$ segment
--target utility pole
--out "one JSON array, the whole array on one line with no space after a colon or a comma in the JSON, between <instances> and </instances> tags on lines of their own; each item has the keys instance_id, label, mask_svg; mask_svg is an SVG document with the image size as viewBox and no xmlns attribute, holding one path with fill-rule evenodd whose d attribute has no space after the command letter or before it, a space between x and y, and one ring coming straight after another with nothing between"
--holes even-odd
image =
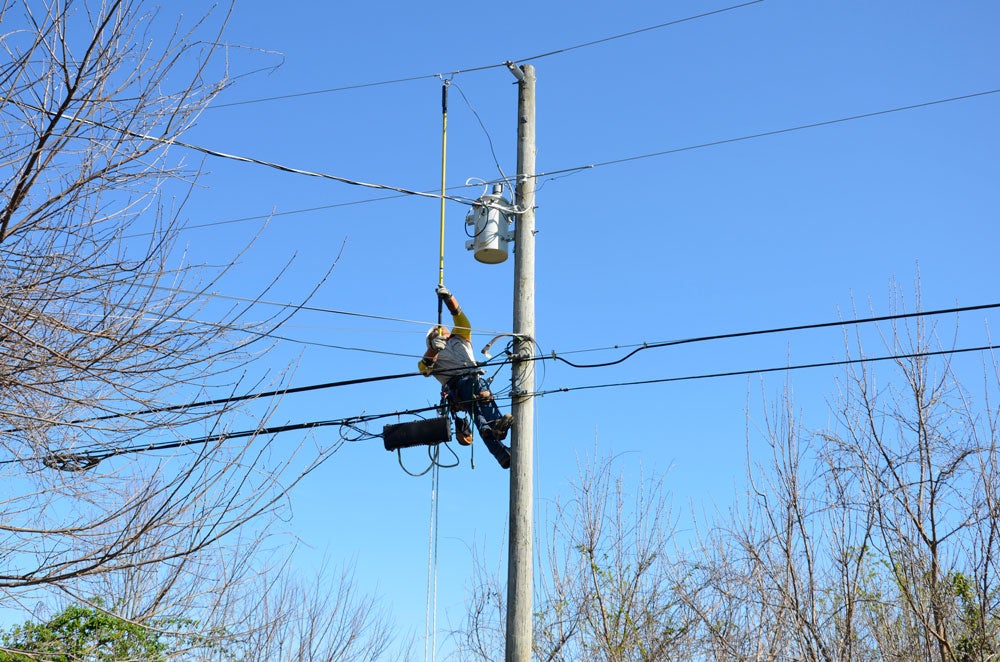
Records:
<instances>
[{"instance_id":1,"label":"utility pole","mask_svg":"<svg viewBox=\"0 0 1000 662\"><path fill-rule=\"evenodd\" d=\"M517 169L516 206L520 212L515 223L513 329L515 336L512 370L512 412L513 418L510 479L509 531L506 643L505 662L530 662L532 652L533 580L533 490L534 367L533 363L535 327L534 303L535 247L535 74L533 65L519 66L508 61L507 66L518 80Z\"/></svg>"}]
</instances>

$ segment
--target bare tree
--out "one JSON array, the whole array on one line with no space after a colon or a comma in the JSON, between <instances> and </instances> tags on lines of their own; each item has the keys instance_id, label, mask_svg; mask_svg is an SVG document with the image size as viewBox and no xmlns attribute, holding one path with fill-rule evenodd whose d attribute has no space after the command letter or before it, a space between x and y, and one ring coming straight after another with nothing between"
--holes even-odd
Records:
<instances>
[{"instance_id":1,"label":"bare tree","mask_svg":"<svg viewBox=\"0 0 1000 662\"><path fill-rule=\"evenodd\" d=\"M30 591L47 588L79 599L109 591L127 618L139 621L193 604L210 617L221 595L246 573L246 558L266 531L266 516L281 506L289 488L334 449L327 447L300 459L289 450L271 454L268 439L253 435L226 441L237 405L223 397L248 386L239 384L240 368L267 349L267 334L283 321L243 304L220 305L204 294L228 269L190 263L174 249L182 212L166 193L173 184L189 185L196 178L171 146L229 79L214 53L228 14L189 21L138 0L0 2L0 145L0 474L0 604L14 605ZM172 454L137 455L130 451L193 438L203 442ZM254 414L263 425L271 410L256 404ZM206 398L213 403L196 409L176 406ZM237 256L220 256L218 264L231 265Z\"/></svg>"},{"instance_id":2,"label":"bare tree","mask_svg":"<svg viewBox=\"0 0 1000 662\"><path fill-rule=\"evenodd\" d=\"M851 362L833 400L831 424L813 432L807 429L788 389L748 434L747 491L723 513L698 521L693 545L676 546L668 502L657 479L629 487L612 474L610 461L585 470L566 501L557 503L546 527L548 544L540 554L536 590L535 655L541 660L625 660L654 659L859 661L876 660L937 660L941 662L985 662L1000 659L1000 585L997 562L1000 542L1000 460L998 456L1000 365L986 354L981 383L974 390L963 386L948 346L940 343L935 329L920 318L883 330L880 352L895 356L893 362ZM479 563L466 624L457 634L464 655L469 659L496 660L503 649L504 594L499 572L489 573ZM860 337L848 343L848 354L865 356Z\"/></svg>"},{"instance_id":3,"label":"bare tree","mask_svg":"<svg viewBox=\"0 0 1000 662\"><path fill-rule=\"evenodd\" d=\"M733 510L729 521L717 521L702 537L701 562L685 583L686 602L699 616L699 648L717 659L873 660L877 659L992 660L1000 653L1000 620L996 617L1000 592L996 563L998 537L997 409L991 403L1000 382L995 361L988 362L981 397L975 398L959 383L947 352L940 353L933 328L922 322L895 326L883 338L884 349L897 357L892 375L865 362L851 364L835 406L836 426L811 434L801 429L788 396L763 430L773 454L752 469L746 501Z\"/></svg>"},{"instance_id":4,"label":"bare tree","mask_svg":"<svg viewBox=\"0 0 1000 662\"><path fill-rule=\"evenodd\" d=\"M874 608L862 612L886 656L919 650L928 660L991 659L1000 652L996 602L1000 594L996 571L1000 521L996 516L996 456L998 411L989 404L998 383L996 362L989 363L979 404L955 376L950 357L930 357L938 347L934 328L921 321L911 326L895 325L883 344L896 355L897 381L882 384L864 363L849 373L847 390L839 408L839 427L823 435L831 465L856 496L856 501L872 516L871 552L878 566L888 571L866 588Z\"/></svg>"},{"instance_id":5,"label":"bare tree","mask_svg":"<svg viewBox=\"0 0 1000 662\"><path fill-rule=\"evenodd\" d=\"M631 489L615 471L613 458L604 458L582 468L567 500L555 502L543 528L548 531L546 548L540 551L536 606L534 654L538 660L604 660L609 661L683 659L691 650L687 647L688 613L674 593L672 537L674 523L661 479L644 480ZM483 571L481 562L467 622L458 636L464 654L475 659L492 659L503 652L503 595L496 577Z\"/></svg>"},{"instance_id":6,"label":"bare tree","mask_svg":"<svg viewBox=\"0 0 1000 662\"><path fill-rule=\"evenodd\" d=\"M234 636L236 659L251 661L285 660L301 662L340 660L347 662L373 662L390 659L404 661L412 657L413 635L406 639L399 639L390 611L376 596L359 591L351 564L336 569L324 564L310 581L284 568L279 572L262 575L258 581L254 600L244 603L242 614L245 634Z\"/></svg>"},{"instance_id":7,"label":"bare tree","mask_svg":"<svg viewBox=\"0 0 1000 662\"><path fill-rule=\"evenodd\" d=\"M777 409L766 416L763 432L771 455L749 463L749 488L744 502L733 505L727 516L705 526L684 577L678 581L686 603L698 616L697 647L712 659L751 659L858 660L869 659L856 615L860 581L867 569L867 547L873 524L862 508L848 507L844 487L836 482L836 472L826 472L817 449L800 426L788 392Z\"/></svg>"}]
</instances>

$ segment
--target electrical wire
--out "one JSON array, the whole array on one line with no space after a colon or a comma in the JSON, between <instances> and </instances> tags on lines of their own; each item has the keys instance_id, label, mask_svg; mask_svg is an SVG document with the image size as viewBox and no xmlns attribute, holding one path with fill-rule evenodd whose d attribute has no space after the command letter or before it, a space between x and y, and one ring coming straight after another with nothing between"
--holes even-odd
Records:
<instances>
[{"instance_id":1,"label":"electrical wire","mask_svg":"<svg viewBox=\"0 0 1000 662\"><path fill-rule=\"evenodd\" d=\"M244 297L216 292L190 290L190 289L136 283L137 286L179 294L193 295L208 299L220 299L245 303L255 306L273 306L301 311L322 313L425 326L433 326L434 322L350 311L293 303L281 302L249 297ZM365 348L331 345L316 342L296 340L271 333L260 332L253 329L236 328L232 330L274 339L305 344L310 344L347 350L406 357L411 357L417 355L382 351ZM200 324L211 326L216 323L173 317L175 321ZM495 330L473 327L473 332L487 334L500 333Z\"/></svg>"},{"instance_id":2,"label":"electrical wire","mask_svg":"<svg viewBox=\"0 0 1000 662\"><path fill-rule=\"evenodd\" d=\"M647 159L752 140L875 117L900 112L977 98L1000 93L1000 88L928 101L790 127L680 147L604 161L552 170L532 175L534 179L547 178ZM264 166L290 173L322 178L357 186L398 192L398 196L383 196L373 199L343 203L344 206L397 198L401 196L415 196L454 201L468 206L475 202L469 198L426 191L421 191L382 184L368 183L337 176L295 168L253 158L228 154L174 139L160 138L113 127L89 120L75 117L67 117L72 120L115 131L137 138L189 149L211 156ZM10 102L27 107L37 112L48 114L44 109L11 99ZM486 183L506 183L507 179L503 177ZM242 218L219 223L240 222ZM247 220L259 220L262 216L254 216ZM301 211L313 211L319 207ZM288 214L301 212L284 212ZM518 210L507 210L516 213Z\"/></svg>"},{"instance_id":3,"label":"electrical wire","mask_svg":"<svg viewBox=\"0 0 1000 662\"><path fill-rule=\"evenodd\" d=\"M398 192L405 195L438 199L439 197L466 205L471 205L474 201L470 199L453 196L443 196L437 193L429 193L401 187L361 181L321 172L307 170L245 156L230 154L171 138L158 137L119 127L113 127L103 123L73 115L63 115L64 119L120 133L129 137L162 145L175 146L198 152L209 156L262 166L293 174L319 178L359 187ZM14 99L9 99L8 102L54 118L55 114L43 108Z\"/></svg>"},{"instance_id":4,"label":"electrical wire","mask_svg":"<svg viewBox=\"0 0 1000 662\"><path fill-rule=\"evenodd\" d=\"M165 322L172 322L176 324L188 324L219 328L255 336L259 338L310 346L408 358L419 358L418 354L410 353L394 352L369 348L340 345L331 343L294 338L272 332L256 330L254 323L245 323L241 325L229 325L218 322L206 321L172 315L168 317L159 318L151 316L141 318L145 321L160 323ZM148 286L168 292L195 294L207 299L216 298L234 298L229 295L215 294L207 292L198 293L188 290L158 286ZM277 306L288 309L300 310L306 308L299 304L267 302L267 305ZM241 299L252 304L264 302L249 298ZM416 322L409 320L393 320L424 324L430 325L430 323ZM125 309L134 310L138 309L121 306ZM358 317L364 315L357 312ZM108 315L101 317L107 319Z\"/></svg>"},{"instance_id":5,"label":"electrical wire","mask_svg":"<svg viewBox=\"0 0 1000 662\"><path fill-rule=\"evenodd\" d=\"M135 453L167 450L234 439L276 434L290 431L357 424L386 418L421 414L438 409L438 405L386 413L362 415L340 419L307 422L260 428L244 431L215 434L197 438L114 448L98 453L81 453L57 451L45 456L0 460L0 464L68 458L74 461L89 462L89 468L108 458ZM524 394L518 397L540 397L552 394L588 390L680 382L793 371L816 368L845 366L899 360L961 354L975 352L994 351L1000 347L989 344L975 347L904 353L877 357L863 357L851 359L703 374L556 388ZM513 395L496 399L509 401ZM371 433L372 438L379 436Z\"/></svg>"},{"instance_id":6,"label":"electrical wire","mask_svg":"<svg viewBox=\"0 0 1000 662\"><path fill-rule=\"evenodd\" d=\"M400 411L368 415L362 415L338 419L292 423L283 425L261 427L250 430L220 433L193 438L110 448L97 452L56 451L42 456L5 460L0 460L0 464L8 464L32 460L43 461L47 458L71 457L75 459L86 459L93 462L92 466L99 462L113 457L135 453L161 451L225 441L231 439L239 439L271 435L300 430L308 430L336 426L350 426L387 418L411 415L417 415L437 410L438 405ZM381 435L366 433L369 437L374 438Z\"/></svg>"},{"instance_id":7,"label":"electrical wire","mask_svg":"<svg viewBox=\"0 0 1000 662\"><path fill-rule=\"evenodd\" d=\"M644 350L718 340L827 328L916 318L1000 308L1000 303L983 304L909 313L894 314L831 322L816 323L720 334L643 344L622 357L612 361L590 364L576 364L557 355L554 351L547 357L562 362L575 368L591 368L606 367L619 364ZM534 357L533 360L538 360L542 357Z\"/></svg>"},{"instance_id":8,"label":"electrical wire","mask_svg":"<svg viewBox=\"0 0 1000 662\"><path fill-rule=\"evenodd\" d=\"M753 0L744 3L706 12L700 14L655 25L575 45L516 60L516 62L527 62L605 43L611 41L633 36L647 32L696 20L751 6L763 2L763 0Z\"/></svg>"},{"instance_id":9,"label":"electrical wire","mask_svg":"<svg viewBox=\"0 0 1000 662\"><path fill-rule=\"evenodd\" d=\"M801 370L815 368L844 366L904 359L920 358L976 352L991 351L1000 347L990 344L976 347L908 353L877 357L866 357L814 363L713 373L687 376L662 378L557 388L544 391L536 391L528 395L532 397L539 397L551 394L587 390L701 380L738 376L756 375L777 372Z\"/></svg>"},{"instance_id":10,"label":"electrical wire","mask_svg":"<svg viewBox=\"0 0 1000 662\"><path fill-rule=\"evenodd\" d=\"M583 165L573 166L537 173L531 177L535 179L549 178L553 179L590 170L642 160L742 142L789 133L827 126L949 103L968 100L1000 93L1000 88L951 97L938 99L886 109L773 130L690 145ZM320 207L276 213L272 215L288 215L330 208L383 201L408 196L408 190L387 188L402 191L398 195L384 196ZM208 227L218 224L233 223L251 220L262 220L269 215L258 215L239 219L233 219L187 227L185 229ZM482 182L486 185L510 182L501 170L501 178ZM451 200L468 205L472 200L456 196L445 196ZM422 196L435 198L439 196L428 190L417 193ZM451 186L449 191L464 187ZM466 183L465 188L472 186ZM507 210L513 212L518 210Z\"/></svg>"},{"instance_id":11,"label":"electrical wire","mask_svg":"<svg viewBox=\"0 0 1000 662\"><path fill-rule=\"evenodd\" d=\"M230 404L249 400L288 395L332 388L385 381L417 376L423 376L418 372L375 376L317 384L264 391L207 400L144 409L136 411L116 413L93 417L83 418L70 421L65 425L74 425L97 422L126 417L132 418L154 414ZM14 429L4 431L8 433L19 431Z\"/></svg>"},{"instance_id":12,"label":"electrical wire","mask_svg":"<svg viewBox=\"0 0 1000 662\"><path fill-rule=\"evenodd\" d=\"M509 184L509 179L504 172L497 155L492 137L479 114L473 106L467 96L462 89L457 83L453 82L453 84L465 102L468 108L479 124L487 140L491 154L497 169L502 179Z\"/></svg>"},{"instance_id":13,"label":"electrical wire","mask_svg":"<svg viewBox=\"0 0 1000 662\"><path fill-rule=\"evenodd\" d=\"M848 326L889 321L894 321L1000 308L1000 302L950 308L876 316L846 320L842 320L709 335L652 343L645 343L617 360L594 364L576 364L560 356L554 351L549 354L533 356L530 360L537 361L556 360L575 368L589 368L606 367L619 364L644 350L736 338L769 335L798 331ZM227 404L244 401L368 383L392 380L418 376L421 372L410 372L397 374L374 376L244 394L208 400L166 406L131 412L125 412L71 421L66 424L78 424L101 421L124 417L135 417L159 413ZM498 355L478 364L479 367L497 366L498 368L511 363L511 359Z\"/></svg>"},{"instance_id":14,"label":"electrical wire","mask_svg":"<svg viewBox=\"0 0 1000 662\"><path fill-rule=\"evenodd\" d=\"M230 224L261 220L266 220L276 217L301 214L381 201L409 197L404 194L394 194L380 197L318 206L285 211L274 211L269 213L194 224L186 224L178 230L187 231L191 230L209 228ZM154 235L154 232L136 232L122 236L127 239Z\"/></svg>"},{"instance_id":15,"label":"electrical wire","mask_svg":"<svg viewBox=\"0 0 1000 662\"><path fill-rule=\"evenodd\" d=\"M996 88L952 97L933 100L866 113L859 114L774 130L670 149L595 163L588 165L571 167L535 174L536 178L548 177L631 162L651 158L746 141L858 120L871 118L916 109L977 98L1000 93L1000 88Z\"/></svg>"},{"instance_id":16,"label":"electrical wire","mask_svg":"<svg viewBox=\"0 0 1000 662\"><path fill-rule=\"evenodd\" d=\"M436 78L452 77L462 74L507 67L508 59L503 62L455 70L445 73L424 74L382 81L356 84L274 96L212 105L207 107L208 110L230 107L323 94L369 88ZM752 0L752 1L727 7L626 32L522 58L513 59L514 62L527 62L549 57L593 46L700 19L761 3L765 0Z\"/></svg>"},{"instance_id":17,"label":"electrical wire","mask_svg":"<svg viewBox=\"0 0 1000 662\"><path fill-rule=\"evenodd\" d=\"M208 298L221 299L257 305L273 306L310 312L316 312L384 321L431 326L433 322L365 313L300 304L272 301L263 299L224 294L217 292L198 291L181 288L171 288L158 285L151 285L147 287L174 293L202 296Z\"/></svg>"}]
</instances>

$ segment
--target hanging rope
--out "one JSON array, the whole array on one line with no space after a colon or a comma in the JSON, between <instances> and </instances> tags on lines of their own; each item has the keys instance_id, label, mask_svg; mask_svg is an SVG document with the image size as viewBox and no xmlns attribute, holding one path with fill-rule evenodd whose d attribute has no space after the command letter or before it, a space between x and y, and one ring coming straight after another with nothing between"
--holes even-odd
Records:
<instances>
[{"instance_id":1,"label":"hanging rope","mask_svg":"<svg viewBox=\"0 0 1000 662\"><path fill-rule=\"evenodd\" d=\"M434 458L431 481L428 565L428 585L425 624L425 661L433 661L436 656L436 619L437 573L438 531L438 500L439 476L437 458Z\"/></svg>"}]
</instances>

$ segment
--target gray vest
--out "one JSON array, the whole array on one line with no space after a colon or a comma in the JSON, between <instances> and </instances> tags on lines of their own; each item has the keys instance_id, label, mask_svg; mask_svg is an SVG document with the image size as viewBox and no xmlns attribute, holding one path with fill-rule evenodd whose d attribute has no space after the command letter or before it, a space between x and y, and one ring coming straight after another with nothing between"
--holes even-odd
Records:
<instances>
[{"instance_id":1,"label":"gray vest","mask_svg":"<svg viewBox=\"0 0 1000 662\"><path fill-rule=\"evenodd\" d=\"M453 334L448 338L445 348L438 353L432 374L437 378L440 383L446 384L453 376L474 372L476 365L472 346L470 342L459 336Z\"/></svg>"}]
</instances>

